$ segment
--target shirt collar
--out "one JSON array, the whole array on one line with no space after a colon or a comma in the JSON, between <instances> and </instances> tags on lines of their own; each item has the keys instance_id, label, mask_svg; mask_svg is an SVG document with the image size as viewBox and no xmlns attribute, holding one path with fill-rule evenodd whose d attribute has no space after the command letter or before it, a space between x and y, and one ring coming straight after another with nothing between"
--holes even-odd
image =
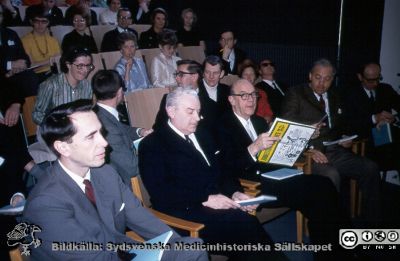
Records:
<instances>
[{"instance_id":1,"label":"shirt collar","mask_svg":"<svg viewBox=\"0 0 400 261\"><path fill-rule=\"evenodd\" d=\"M125 32L130 30L127 29L123 29L122 27L118 26L117 25L117 29L119 33Z\"/></svg>"},{"instance_id":2,"label":"shirt collar","mask_svg":"<svg viewBox=\"0 0 400 261\"><path fill-rule=\"evenodd\" d=\"M74 173L71 171L66 167L62 164L60 160L58 160L58 162L62 168L67 174L67 175L71 177L74 182L78 185L83 192L85 192L85 186L83 182L86 179L91 180L91 178L90 167L89 169L87 173L86 173L84 177L79 176L79 175Z\"/></svg>"},{"instance_id":3,"label":"shirt collar","mask_svg":"<svg viewBox=\"0 0 400 261\"><path fill-rule=\"evenodd\" d=\"M106 105L102 103L97 103L97 105L101 107L110 113L119 121L119 115L118 111L114 108L110 106Z\"/></svg>"},{"instance_id":4,"label":"shirt collar","mask_svg":"<svg viewBox=\"0 0 400 261\"><path fill-rule=\"evenodd\" d=\"M263 79L263 81L273 88L274 90L275 88L273 84L274 81L269 80L265 79Z\"/></svg>"},{"instance_id":5,"label":"shirt collar","mask_svg":"<svg viewBox=\"0 0 400 261\"><path fill-rule=\"evenodd\" d=\"M212 91L216 91L217 90L218 82L217 85L213 86L209 86L205 80L203 79L204 86L209 90Z\"/></svg>"},{"instance_id":6,"label":"shirt collar","mask_svg":"<svg viewBox=\"0 0 400 261\"><path fill-rule=\"evenodd\" d=\"M244 127L245 127L249 124L251 124L251 122L250 118L247 120L240 116L236 113L234 111L234 114L239 120Z\"/></svg>"},{"instance_id":7,"label":"shirt collar","mask_svg":"<svg viewBox=\"0 0 400 261\"><path fill-rule=\"evenodd\" d=\"M185 135L172 124L170 120L168 120L168 124L172 130L184 139L186 140ZM188 135L189 137L191 136L189 135Z\"/></svg>"}]
</instances>

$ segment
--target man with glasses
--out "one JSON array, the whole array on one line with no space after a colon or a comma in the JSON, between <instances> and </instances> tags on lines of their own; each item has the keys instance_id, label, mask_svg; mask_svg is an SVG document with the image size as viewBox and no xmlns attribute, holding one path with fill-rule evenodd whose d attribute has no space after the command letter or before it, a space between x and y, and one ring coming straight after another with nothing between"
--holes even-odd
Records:
<instances>
[{"instance_id":1,"label":"man with glasses","mask_svg":"<svg viewBox=\"0 0 400 261\"><path fill-rule=\"evenodd\" d=\"M56 0L42 0L42 3L35 5L34 5L27 7L26 12L24 23L24 24L29 25L30 25L30 20L32 20L34 14L41 14L49 19L49 26L62 25L64 21L64 19L62 11L56 5Z\"/></svg>"},{"instance_id":2,"label":"man with glasses","mask_svg":"<svg viewBox=\"0 0 400 261\"><path fill-rule=\"evenodd\" d=\"M290 88L285 97L282 108L282 117L286 119L306 124L314 124L319 122L327 115L326 120L320 129L320 135L309 143L313 161L312 168L312 172L318 175L322 175L330 178L336 187L338 191L341 191L341 178L351 178L357 180L362 195L361 199L361 221L365 222L365 225L378 225L380 221L380 178L378 166L370 159L353 154L349 149L352 144L351 140L327 146L322 145L326 141L333 141L343 137L345 134L349 134L348 127L345 121L345 110L338 94L331 86L335 76L335 69L329 60L321 59L314 62L309 74L309 83Z\"/></svg>"},{"instance_id":3,"label":"man with glasses","mask_svg":"<svg viewBox=\"0 0 400 261\"><path fill-rule=\"evenodd\" d=\"M221 49L217 52L219 57L223 60L224 64L225 74L231 74L238 75L238 65L242 63L246 58L245 52L240 49L236 46L237 40L232 30L230 29L226 29L221 33L219 43Z\"/></svg>"},{"instance_id":4,"label":"man with glasses","mask_svg":"<svg viewBox=\"0 0 400 261\"><path fill-rule=\"evenodd\" d=\"M118 26L113 30L109 31L105 33L101 44L101 52L108 52L115 51L119 50L118 45L118 41L115 41L117 40L120 33L126 32L134 34L136 37L136 39L138 39L138 35L136 31L128 26L132 25L132 17L131 13L128 8L121 8L118 10L117 17Z\"/></svg>"},{"instance_id":5,"label":"man with glasses","mask_svg":"<svg viewBox=\"0 0 400 261\"><path fill-rule=\"evenodd\" d=\"M380 82L381 78L381 68L379 64L374 62L369 62L361 66L357 75L360 82L360 85L347 89L344 96L348 120L348 125L351 129L351 131L363 138L367 138L367 145L366 149L367 155L377 161L381 168L386 170L393 169L400 170L400 162L397 157L400 153L400 147L399 140L396 141L400 131L398 127L395 126L399 124L398 112L400 114L400 95L390 85ZM390 123L394 143L376 147L374 145L372 134L372 128L386 124Z\"/></svg>"},{"instance_id":6,"label":"man with glasses","mask_svg":"<svg viewBox=\"0 0 400 261\"><path fill-rule=\"evenodd\" d=\"M281 108L284 97L287 90L287 86L281 82L278 83L275 79L275 64L269 59L265 59L260 62L260 67L259 71L262 81L257 84L256 83L256 87L266 92L268 99L270 105L274 116L279 117L281 112Z\"/></svg>"}]
</instances>

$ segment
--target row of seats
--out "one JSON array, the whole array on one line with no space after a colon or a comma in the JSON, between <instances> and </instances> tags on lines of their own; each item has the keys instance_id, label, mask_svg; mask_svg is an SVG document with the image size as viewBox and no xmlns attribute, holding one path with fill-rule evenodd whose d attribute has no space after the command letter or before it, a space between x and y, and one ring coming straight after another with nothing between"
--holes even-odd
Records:
<instances>
[{"instance_id":1,"label":"row of seats","mask_svg":"<svg viewBox=\"0 0 400 261\"><path fill-rule=\"evenodd\" d=\"M22 21L25 19L26 9L29 6L18 6L19 11ZM109 8L97 7L91 7L90 9L97 13L97 17L106 10ZM68 8L68 6L60 6L57 8L61 9L62 12L65 17L65 13Z\"/></svg>"},{"instance_id":2,"label":"row of seats","mask_svg":"<svg viewBox=\"0 0 400 261\"><path fill-rule=\"evenodd\" d=\"M100 50L102 40L105 33L116 28L116 25L95 25L90 27L91 31L92 31L93 37L99 50ZM57 26L52 26L50 29L54 38L59 42L60 46L65 35L73 30L72 26L59 25ZM20 38L32 31L32 26L18 26L14 27L8 27L17 33ZM138 32L139 36L143 32L148 30L152 26L145 24L134 24L129 27L133 29Z\"/></svg>"}]
</instances>

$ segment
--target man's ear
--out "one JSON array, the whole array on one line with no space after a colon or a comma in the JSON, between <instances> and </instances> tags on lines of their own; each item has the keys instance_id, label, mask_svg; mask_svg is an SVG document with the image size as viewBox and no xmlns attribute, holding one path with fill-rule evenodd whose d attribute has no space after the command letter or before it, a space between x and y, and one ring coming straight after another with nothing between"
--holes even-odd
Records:
<instances>
[{"instance_id":1,"label":"man's ear","mask_svg":"<svg viewBox=\"0 0 400 261\"><path fill-rule=\"evenodd\" d=\"M234 47L237 43L237 39L235 39L233 43Z\"/></svg>"},{"instance_id":2,"label":"man's ear","mask_svg":"<svg viewBox=\"0 0 400 261\"><path fill-rule=\"evenodd\" d=\"M219 79L221 79L225 76L225 72L226 71L222 70L219 76Z\"/></svg>"},{"instance_id":3,"label":"man's ear","mask_svg":"<svg viewBox=\"0 0 400 261\"><path fill-rule=\"evenodd\" d=\"M168 106L167 108L166 106L166 111L169 118L173 119L175 116L175 107L173 106Z\"/></svg>"},{"instance_id":4,"label":"man's ear","mask_svg":"<svg viewBox=\"0 0 400 261\"><path fill-rule=\"evenodd\" d=\"M235 101L234 97L230 95L229 97L228 95L228 100L233 107L235 105Z\"/></svg>"},{"instance_id":5,"label":"man's ear","mask_svg":"<svg viewBox=\"0 0 400 261\"><path fill-rule=\"evenodd\" d=\"M310 71L309 76L309 80L311 83L312 77L312 73Z\"/></svg>"},{"instance_id":6,"label":"man's ear","mask_svg":"<svg viewBox=\"0 0 400 261\"><path fill-rule=\"evenodd\" d=\"M70 154L70 152L68 144L65 142L57 140L53 144L53 146L57 152L58 152L62 155L65 156L69 156Z\"/></svg>"},{"instance_id":7,"label":"man's ear","mask_svg":"<svg viewBox=\"0 0 400 261\"><path fill-rule=\"evenodd\" d=\"M357 73L357 78L358 76L359 81L362 81L363 78L361 74L359 73Z\"/></svg>"}]
</instances>

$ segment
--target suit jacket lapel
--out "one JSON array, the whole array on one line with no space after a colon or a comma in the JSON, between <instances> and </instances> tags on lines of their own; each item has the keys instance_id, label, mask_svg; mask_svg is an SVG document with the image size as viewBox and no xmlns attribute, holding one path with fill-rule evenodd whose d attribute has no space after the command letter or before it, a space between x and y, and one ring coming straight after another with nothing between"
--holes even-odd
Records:
<instances>
[{"instance_id":1,"label":"suit jacket lapel","mask_svg":"<svg viewBox=\"0 0 400 261\"><path fill-rule=\"evenodd\" d=\"M323 110L320 105L318 100L313 91L307 84L305 87L304 85L304 91L306 100L316 108L320 111L323 112ZM329 106L331 106L330 101L329 102ZM329 96L328 94L328 98L329 100Z\"/></svg>"}]
</instances>

